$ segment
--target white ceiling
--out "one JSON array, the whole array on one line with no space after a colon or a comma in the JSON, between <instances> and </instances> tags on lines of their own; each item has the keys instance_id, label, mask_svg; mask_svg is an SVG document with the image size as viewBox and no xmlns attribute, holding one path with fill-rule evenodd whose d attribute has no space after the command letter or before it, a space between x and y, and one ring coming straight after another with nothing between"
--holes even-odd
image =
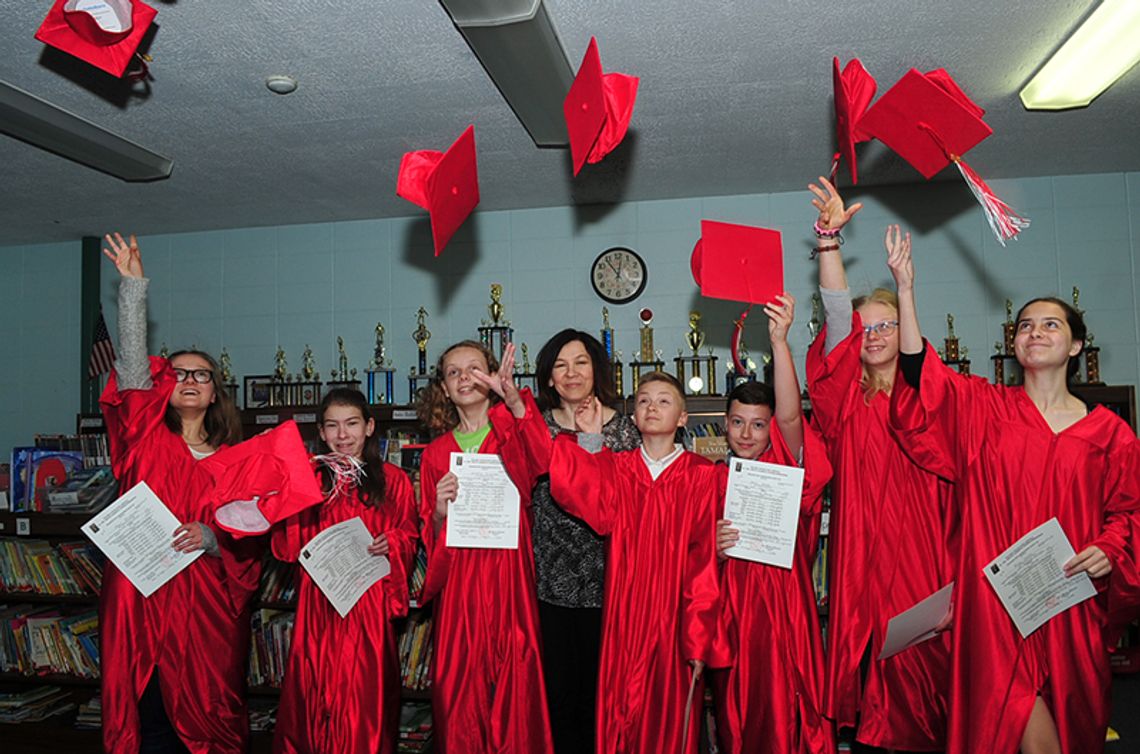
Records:
<instances>
[{"instance_id":1,"label":"white ceiling","mask_svg":"<svg viewBox=\"0 0 1140 754\"><path fill-rule=\"evenodd\" d=\"M969 153L971 165L986 178L1140 170L1140 66L1086 109L1061 113L1030 113L1021 108L1016 92L1097 2L1090 0L545 0L575 70L592 34L598 37L604 68L642 77L630 134L616 153L573 180L566 150L537 150L437 1L428 0L155 0L158 28L149 46L154 79L148 95L132 96L125 84L38 43L32 36L50 6L49 0L7 2L0 32L0 77L175 160L170 180L131 185L0 135L3 196L0 206L1 245L60 240L122 228L146 234L418 214L419 209L394 195L400 155L409 149L444 149L468 123L475 123L483 210L796 189L828 168L834 148L830 57L860 57L884 91L909 68L945 67L983 108L996 134ZM879 144L861 147L860 184L903 183L922 179ZM266 90L264 77L281 72L299 80L299 91L283 98Z\"/></svg>"}]
</instances>

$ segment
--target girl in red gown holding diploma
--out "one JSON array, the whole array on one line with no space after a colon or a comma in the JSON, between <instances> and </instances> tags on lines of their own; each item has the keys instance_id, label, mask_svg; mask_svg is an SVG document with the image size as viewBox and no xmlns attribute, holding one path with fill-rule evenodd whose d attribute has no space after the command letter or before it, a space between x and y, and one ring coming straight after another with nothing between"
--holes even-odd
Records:
<instances>
[{"instance_id":1,"label":"girl in red gown holding diploma","mask_svg":"<svg viewBox=\"0 0 1140 754\"><path fill-rule=\"evenodd\" d=\"M962 509L962 551L954 595L953 660L948 752L1090 754L1103 750L1109 713L1109 652L1115 645L1119 627L1137 612L1140 596L1137 548L1140 543L1140 442L1124 421L1101 406L1091 409L1068 390L1067 379L1075 374L1086 333L1080 314L1058 298L1034 299L1021 308L1016 317L1015 355L1024 372L1024 387L994 386L979 378L962 377L941 363L930 344L924 344L915 312L910 238L896 227L887 234L888 263L900 290L901 380L892 398L892 421L904 445L922 465L955 482ZM1099 594L1068 609L1023 638L986 580L982 569L1024 535L1055 517L1077 554L1063 565L1066 577L1087 573Z\"/></svg>"},{"instance_id":2,"label":"girl in red gown holding diploma","mask_svg":"<svg viewBox=\"0 0 1140 754\"><path fill-rule=\"evenodd\" d=\"M104 254L114 262L121 276L119 295L119 360L101 400L110 442L113 470L123 492L143 480L183 524L173 532L172 546L181 552L207 551L147 599L109 562L105 568L99 606L104 748L113 754L144 752L246 752L249 726L244 694L250 627L248 603L258 585L259 565L256 543L235 543L223 530L214 531L203 522L213 519L208 500L209 481L196 462L240 439L240 421L214 360L200 351L179 351L167 359L146 357L146 292L149 280L144 277L139 248L133 235L128 243L118 234L107 236Z\"/></svg>"},{"instance_id":3,"label":"girl in red gown holding diploma","mask_svg":"<svg viewBox=\"0 0 1140 754\"><path fill-rule=\"evenodd\" d=\"M578 409L579 436L558 435L550 462L551 491L556 501L607 539L607 563L603 609L603 631L598 693L596 750L601 754L620 754L697 752L703 694L701 676L704 666L723 667L726 653L716 641L719 599L716 553L716 510L723 491L718 470L712 463L674 443L675 431L687 421L682 388L674 376L654 371L642 376L636 396L635 421L642 436L642 448L617 454L602 446L603 406L591 398Z\"/></svg>"},{"instance_id":4,"label":"girl in red gown holding diploma","mask_svg":"<svg viewBox=\"0 0 1140 754\"><path fill-rule=\"evenodd\" d=\"M721 624L732 666L711 674L719 742L725 754L833 754L837 748L831 723L822 716L824 655L812 571L818 541L822 493L832 473L822 441L803 421L799 386L786 336L794 318L794 299L786 294L765 309L772 349L775 391L764 383L750 382L735 387L728 397L725 420L731 458L791 466L803 466L805 476L796 545L791 570L727 556L724 552L738 541L739 533L726 518L718 521L718 554L721 560ZM722 489L727 485L729 466L719 465Z\"/></svg>"},{"instance_id":5,"label":"girl in red gown holding diploma","mask_svg":"<svg viewBox=\"0 0 1140 754\"><path fill-rule=\"evenodd\" d=\"M418 534L416 508L412 486L404 471L381 460L375 425L364 396L357 390L336 388L321 401L318 420L322 454L331 454L328 463L335 464L337 454L360 462L349 478L326 465L321 471L326 500L276 525L271 536L274 555L282 561L297 562L306 543L328 527L359 516L374 538L368 550L371 555L388 557L392 573L370 587L343 619L303 568L298 571L300 581L297 614L272 750L288 754L392 754L397 748L401 679L394 620L408 613L408 572Z\"/></svg>"},{"instance_id":6,"label":"girl in red gown holding diploma","mask_svg":"<svg viewBox=\"0 0 1140 754\"><path fill-rule=\"evenodd\" d=\"M941 751L945 746L950 637L940 637L879 661L888 621L952 581L958 524L950 485L911 461L889 431L889 405L898 359L898 305L894 294L881 288L852 306L838 240L834 236L862 206L846 207L834 186L821 177L822 187L811 185L823 235L818 239L821 293L827 324L807 353L807 378L813 421L825 440L834 472L830 526L829 616L825 712L840 728L856 726L856 744L908 751Z\"/></svg>"},{"instance_id":7,"label":"girl in red gown holding diploma","mask_svg":"<svg viewBox=\"0 0 1140 754\"><path fill-rule=\"evenodd\" d=\"M428 557L423 600L436 599L433 627L432 695L435 742L440 754L533 754L553 751L542 670L531 526L530 493L547 460L541 452L550 442L546 426L528 390L520 393L513 383L514 345L506 345L501 368L488 349L474 341L460 341L440 356L436 374L420 406L421 420L439 435L424 451L421 460L421 500L422 536ZM450 455L457 452L498 454L520 497L521 511L517 549L452 548L447 543L447 513L459 490L458 478L450 470Z\"/></svg>"}]
</instances>

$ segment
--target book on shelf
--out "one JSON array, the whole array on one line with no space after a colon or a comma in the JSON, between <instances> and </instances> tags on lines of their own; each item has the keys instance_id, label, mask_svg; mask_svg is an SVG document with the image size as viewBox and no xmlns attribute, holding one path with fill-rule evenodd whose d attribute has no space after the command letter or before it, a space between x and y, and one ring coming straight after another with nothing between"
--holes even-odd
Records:
<instances>
[{"instance_id":1,"label":"book on shelf","mask_svg":"<svg viewBox=\"0 0 1140 754\"><path fill-rule=\"evenodd\" d=\"M98 466L78 470L71 474L62 485L47 488L47 511L54 513L96 513L117 497L118 485L109 466Z\"/></svg>"},{"instance_id":2,"label":"book on shelf","mask_svg":"<svg viewBox=\"0 0 1140 754\"><path fill-rule=\"evenodd\" d=\"M101 584L101 574L104 557L90 542L65 542L54 546L45 540L0 537L0 590L10 593L64 596L97 595Z\"/></svg>"},{"instance_id":3,"label":"book on shelf","mask_svg":"<svg viewBox=\"0 0 1140 754\"><path fill-rule=\"evenodd\" d=\"M422 691L429 689L431 684L430 669L432 651L431 632L431 617L426 612L410 615L399 639L398 646L402 684L406 689Z\"/></svg>"},{"instance_id":4,"label":"book on shelf","mask_svg":"<svg viewBox=\"0 0 1140 754\"><path fill-rule=\"evenodd\" d=\"M247 679L250 686L280 688L284 678L295 621L295 612L291 610L258 609L253 611L251 618L251 640L248 675Z\"/></svg>"},{"instance_id":5,"label":"book on shelf","mask_svg":"<svg viewBox=\"0 0 1140 754\"><path fill-rule=\"evenodd\" d=\"M296 588L297 564L279 561L271 557L267 557L264 563L261 577L260 598L261 603L288 603L295 602L297 595Z\"/></svg>"},{"instance_id":6,"label":"book on shelf","mask_svg":"<svg viewBox=\"0 0 1140 754\"><path fill-rule=\"evenodd\" d=\"M101 706L101 696L98 693L89 700L80 704L78 710L74 728L81 730L97 730L101 728L102 713Z\"/></svg>"},{"instance_id":7,"label":"book on shelf","mask_svg":"<svg viewBox=\"0 0 1140 754\"><path fill-rule=\"evenodd\" d=\"M430 704L423 702L409 702L402 705L400 715L397 751L413 753L426 751L430 750L432 735L432 721Z\"/></svg>"},{"instance_id":8,"label":"book on shelf","mask_svg":"<svg viewBox=\"0 0 1140 754\"><path fill-rule=\"evenodd\" d=\"M70 476L83 468L83 456L79 451L42 449L34 447L14 447L11 454L9 498L11 510L18 512L41 512L47 510L47 494L49 490L62 487Z\"/></svg>"},{"instance_id":9,"label":"book on shelf","mask_svg":"<svg viewBox=\"0 0 1140 754\"><path fill-rule=\"evenodd\" d=\"M50 717L67 712L75 708L75 704L71 700L71 694L58 686L37 686L14 692L0 693L0 723L17 723L42 721Z\"/></svg>"},{"instance_id":10,"label":"book on shelf","mask_svg":"<svg viewBox=\"0 0 1140 754\"><path fill-rule=\"evenodd\" d=\"M0 671L30 676L65 675L94 680L99 677L98 613L93 609L78 611L52 607L25 605L13 605L0 608Z\"/></svg>"}]
</instances>

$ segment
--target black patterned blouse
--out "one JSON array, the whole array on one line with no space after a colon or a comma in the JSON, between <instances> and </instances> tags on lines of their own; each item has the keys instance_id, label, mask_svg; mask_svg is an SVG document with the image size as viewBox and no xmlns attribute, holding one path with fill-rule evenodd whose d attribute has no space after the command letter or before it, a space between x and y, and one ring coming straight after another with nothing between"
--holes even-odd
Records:
<instances>
[{"instance_id":1,"label":"black patterned blouse","mask_svg":"<svg viewBox=\"0 0 1140 754\"><path fill-rule=\"evenodd\" d=\"M534 508L534 528L533 532L538 598L545 602L564 607L587 607L600 608L602 604L605 564L604 540L581 520L567 513L555 503L551 495L549 477L543 476L536 486L532 497ZM640 447L640 434L631 419L616 413L603 427L603 445L615 451L631 450ZM542 413L553 438L563 430L548 409Z\"/></svg>"}]
</instances>

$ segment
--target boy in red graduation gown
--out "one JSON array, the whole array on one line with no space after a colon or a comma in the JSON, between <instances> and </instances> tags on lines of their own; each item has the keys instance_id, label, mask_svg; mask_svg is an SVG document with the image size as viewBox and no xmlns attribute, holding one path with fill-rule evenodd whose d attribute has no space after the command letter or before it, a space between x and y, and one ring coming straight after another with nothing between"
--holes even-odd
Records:
<instances>
[{"instance_id":1,"label":"boy in red graduation gown","mask_svg":"<svg viewBox=\"0 0 1140 754\"><path fill-rule=\"evenodd\" d=\"M724 553L739 540L739 533L726 518L718 522L718 553L721 557L722 627L732 665L711 674L719 742L725 754L832 754L836 747L832 724L822 716L824 655L811 568L818 543L822 494L832 472L822 442L803 421L799 386L786 336L794 318L794 299L786 294L766 308L773 359L774 389L755 381L737 386L728 397L725 421L731 461L738 458L788 466L802 465L805 473L795 552L791 570L732 557ZM729 466L719 465L722 489L727 485Z\"/></svg>"},{"instance_id":2,"label":"boy in red graduation gown","mask_svg":"<svg viewBox=\"0 0 1140 754\"><path fill-rule=\"evenodd\" d=\"M556 438L550 463L551 488L554 499L608 540L597 714L597 751L601 754L697 751L702 693L700 676L705 666L723 665L723 649L714 649L719 604L715 536L720 474L712 463L674 444L675 431L687 421L682 386L670 375L654 372L640 378L634 417L644 443L639 450L615 453L600 446L602 406L595 398L582 406L578 415L582 443L597 439L595 454L579 446L577 439L564 434Z\"/></svg>"},{"instance_id":3,"label":"boy in red graduation gown","mask_svg":"<svg viewBox=\"0 0 1140 754\"><path fill-rule=\"evenodd\" d=\"M952 679L948 752L1092 754L1103 750L1109 712L1109 656L1123 623L1136 615L1140 597L1140 442L1129 426L1105 407L1090 408L1068 391L1067 378L1075 373L1087 333L1080 313L1060 299L1036 299L1023 306L1016 317L1015 354L1024 374L1024 386L1008 387L962 376L945 366L922 337L915 310L909 233L904 239L897 228L887 236L888 261L900 293L901 374L891 401L891 421L906 449L927 468L954 481L962 509L962 552L954 594ZM1066 576L1087 573L1099 594L1060 613L1024 639L984 577L983 568L1029 531L1055 517L1077 554L1063 566Z\"/></svg>"},{"instance_id":4,"label":"boy in red graduation gown","mask_svg":"<svg viewBox=\"0 0 1140 754\"><path fill-rule=\"evenodd\" d=\"M481 343L463 340L441 354L437 374L420 406L422 420L436 432L443 432L424 450L421 461L421 533L429 560L422 599L436 601L433 625L432 696L436 750L443 754L527 754L552 751L542 667L531 528L530 492L547 459L532 452L550 446L549 432L528 390L521 393L513 385L514 345L505 346L502 367ZM447 514L460 489L456 475L449 471L451 452L498 454L519 495L521 510L517 549L450 548L447 539ZM504 400L494 403L492 394Z\"/></svg>"}]
</instances>

